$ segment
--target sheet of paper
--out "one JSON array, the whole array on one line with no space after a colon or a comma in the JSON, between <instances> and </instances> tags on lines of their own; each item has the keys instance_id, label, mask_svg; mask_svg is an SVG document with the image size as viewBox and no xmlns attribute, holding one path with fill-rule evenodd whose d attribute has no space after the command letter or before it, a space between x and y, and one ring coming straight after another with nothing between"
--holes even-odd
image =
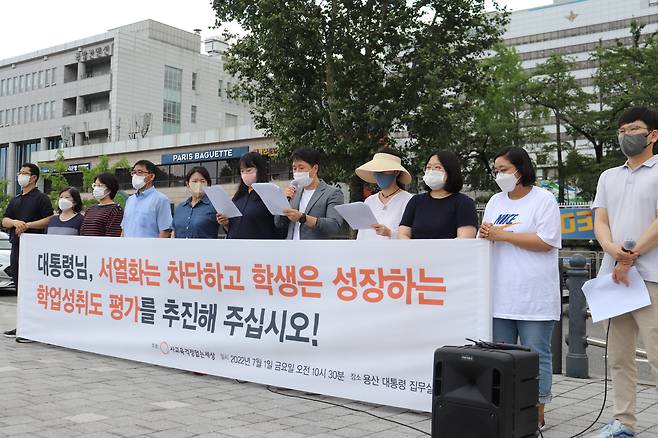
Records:
<instances>
[{"instance_id":1,"label":"sheet of paper","mask_svg":"<svg viewBox=\"0 0 658 438\"><path fill-rule=\"evenodd\" d=\"M612 275L610 274L587 281L582 288L591 312L593 322L596 322L636 310L651 304L647 287L636 268L632 267L628 274L630 286L626 286L623 284L616 284L612 279Z\"/></svg>"},{"instance_id":2,"label":"sheet of paper","mask_svg":"<svg viewBox=\"0 0 658 438\"><path fill-rule=\"evenodd\" d=\"M372 225L374 225L378 223L371 209L367 205L362 202L355 202L353 203L339 205L335 207L336 211L345 219L352 229L356 230L365 229L370 229Z\"/></svg>"},{"instance_id":3,"label":"sheet of paper","mask_svg":"<svg viewBox=\"0 0 658 438\"><path fill-rule=\"evenodd\" d=\"M283 210L290 208L290 204L283 191L279 186L273 183L253 183L252 187L260 197L272 215L283 215Z\"/></svg>"},{"instance_id":4,"label":"sheet of paper","mask_svg":"<svg viewBox=\"0 0 658 438\"><path fill-rule=\"evenodd\" d=\"M221 186L204 187L204 191L217 212L229 218L241 216L243 215L241 213Z\"/></svg>"}]
</instances>

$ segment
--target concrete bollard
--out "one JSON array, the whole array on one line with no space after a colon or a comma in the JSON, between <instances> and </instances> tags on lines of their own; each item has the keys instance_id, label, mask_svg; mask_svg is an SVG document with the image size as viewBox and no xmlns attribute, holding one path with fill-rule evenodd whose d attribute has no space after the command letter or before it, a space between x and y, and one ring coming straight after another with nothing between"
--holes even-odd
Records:
<instances>
[{"instance_id":1,"label":"concrete bollard","mask_svg":"<svg viewBox=\"0 0 658 438\"><path fill-rule=\"evenodd\" d=\"M581 255L577 255L571 258L570 268L566 273L566 282L569 293L569 306L568 310L569 320L568 347L568 352L566 356L566 376L578 378L589 378L589 373L588 357L586 353L587 344L586 335L587 311L587 304L582 289L583 284L588 280L589 274L586 268L586 264L587 260Z\"/></svg>"}]
</instances>

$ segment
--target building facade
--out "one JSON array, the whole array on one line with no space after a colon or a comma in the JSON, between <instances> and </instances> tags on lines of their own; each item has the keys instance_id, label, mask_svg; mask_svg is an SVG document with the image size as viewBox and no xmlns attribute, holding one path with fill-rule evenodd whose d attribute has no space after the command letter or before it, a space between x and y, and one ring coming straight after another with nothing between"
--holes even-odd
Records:
<instances>
[{"instance_id":1,"label":"building facade","mask_svg":"<svg viewBox=\"0 0 658 438\"><path fill-rule=\"evenodd\" d=\"M530 71L553 54L560 54L571 58L574 62L573 74L585 91L592 92L594 83L593 76L596 71L596 65L592 58L592 54L598 47L615 45L619 42L626 45L632 45L631 26L632 21L644 26L641 34L648 36L658 31L658 0L555 0L553 4L512 12L510 24L503 37L505 45L516 48L520 56L523 68ZM563 138L576 142L576 146L582 153L591 153L592 149L588 141L583 138L570 138L563 132ZM543 176L548 177L553 166L549 163L542 163L544 157L537 155L539 167L543 167ZM551 141L555 140L554 120L550 119L545 127Z\"/></svg>"},{"instance_id":2,"label":"building facade","mask_svg":"<svg viewBox=\"0 0 658 438\"><path fill-rule=\"evenodd\" d=\"M222 52L226 45L218 39L206 42L208 53L201 53L200 35L148 20L117 28L96 36L0 61L0 177L9 179L9 194L16 191L15 173L22 162L47 162L54 159L56 149L63 147L71 174L76 174L80 166L94 165L100 155L107 154L112 159L127 158L133 162L141 158L151 159L159 165L165 149L167 154L204 149L233 148L238 143L246 147L264 147L269 141L253 128L248 105L228 97L227 92L235 81L223 68ZM214 159L217 179L221 171L218 163L237 159L219 154ZM199 139L198 145L190 144L191 139ZM75 182L77 175L68 175Z\"/></svg>"}]
</instances>

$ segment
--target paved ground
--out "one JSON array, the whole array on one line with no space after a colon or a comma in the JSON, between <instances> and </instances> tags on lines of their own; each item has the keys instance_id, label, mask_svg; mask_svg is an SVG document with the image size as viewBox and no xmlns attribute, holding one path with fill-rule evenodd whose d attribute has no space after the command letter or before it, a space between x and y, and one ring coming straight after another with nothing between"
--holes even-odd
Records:
<instances>
[{"instance_id":1,"label":"paved ground","mask_svg":"<svg viewBox=\"0 0 658 438\"><path fill-rule=\"evenodd\" d=\"M19 344L10 339L0 338L0 436L23 437L249 437L287 438L308 437L390 437L427 436L430 431L430 415L393 408L353 402L347 400L309 395L319 401L311 401L272 393L264 386L170 369L40 344ZM556 397L547 410L547 425L542 435L547 438L567 438L582 430L596 417L603 398L603 383L599 380L579 380L556 376L553 390ZM655 426L658 410L658 401L653 387L641 385L638 389L639 428L641 437L658 436L658 430ZM15 296L0 295L0 328L12 328L15 320ZM419 431L348 409L359 409L413 427ZM608 404L598 428L611 416ZM280 390L288 395L305 396L297 391ZM347 407L332 406L321 401L340 404Z\"/></svg>"}]
</instances>

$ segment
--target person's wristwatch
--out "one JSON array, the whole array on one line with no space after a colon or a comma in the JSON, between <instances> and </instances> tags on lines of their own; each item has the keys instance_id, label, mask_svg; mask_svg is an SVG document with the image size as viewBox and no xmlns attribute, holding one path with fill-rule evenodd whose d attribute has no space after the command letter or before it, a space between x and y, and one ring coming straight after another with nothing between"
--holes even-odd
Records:
<instances>
[{"instance_id":1,"label":"person's wristwatch","mask_svg":"<svg viewBox=\"0 0 658 438\"><path fill-rule=\"evenodd\" d=\"M299 220L300 225L305 223L307 219L307 215L304 213L303 212Z\"/></svg>"}]
</instances>

